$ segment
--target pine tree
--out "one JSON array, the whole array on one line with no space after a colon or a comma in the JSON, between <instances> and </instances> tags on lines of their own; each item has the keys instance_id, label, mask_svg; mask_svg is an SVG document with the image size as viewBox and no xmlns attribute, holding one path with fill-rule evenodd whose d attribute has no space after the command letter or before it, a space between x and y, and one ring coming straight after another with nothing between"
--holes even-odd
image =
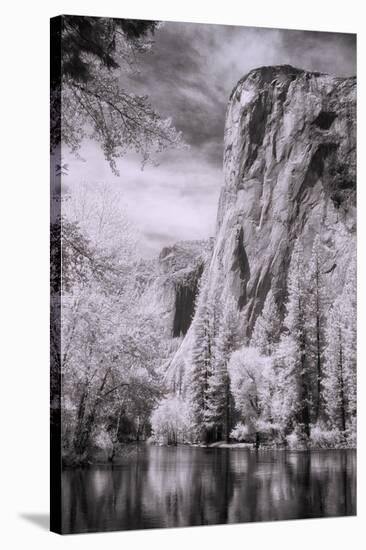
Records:
<instances>
[{"instance_id":1,"label":"pine tree","mask_svg":"<svg viewBox=\"0 0 366 550\"><path fill-rule=\"evenodd\" d=\"M307 439L310 435L310 425L312 418L314 378L307 355L308 347L306 328L306 287L304 275L305 271L303 246L297 239L292 255L288 276L288 298L286 306L287 313L285 317L284 324L288 332L287 342L289 353L285 360L285 367L287 371L286 382L295 386L297 398L295 404L292 400L293 411L289 414L293 427L297 425L300 432Z\"/></svg>"},{"instance_id":2,"label":"pine tree","mask_svg":"<svg viewBox=\"0 0 366 550\"><path fill-rule=\"evenodd\" d=\"M276 354L281 334L281 315L273 294L272 290L269 290L261 313L258 317L255 323L250 343L251 347L255 348L264 356L274 358ZM263 407L262 416L268 423L273 425L275 421L274 416L276 406L272 406L278 397L277 390L278 376L275 361L272 360L270 368L267 374L266 383L266 394L267 398L263 403Z\"/></svg>"},{"instance_id":3,"label":"pine tree","mask_svg":"<svg viewBox=\"0 0 366 550\"><path fill-rule=\"evenodd\" d=\"M191 401L192 415L197 436L200 441L207 441L210 427L207 421L209 402L209 383L212 372L213 352L214 339L212 333L213 309L213 303L209 296L209 291L207 277L207 272L205 272L201 279L199 296L192 328L193 332L193 337L192 354L191 359L192 363L190 377Z\"/></svg>"},{"instance_id":4,"label":"pine tree","mask_svg":"<svg viewBox=\"0 0 366 550\"><path fill-rule=\"evenodd\" d=\"M275 352L273 361L274 365L274 372L273 393L271 397L270 410L272 420L274 424L278 426L279 431L282 436L285 436L293 430L295 426L295 417L298 404L298 388L296 376L295 377L297 358L297 348L295 339L288 333L282 334L277 348Z\"/></svg>"},{"instance_id":5,"label":"pine tree","mask_svg":"<svg viewBox=\"0 0 366 550\"><path fill-rule=\"evenodd\" d=\"M238 348L239 342L239 320L237 304L233 298L229 298L225 303L223 316L218 335L215 342L215 355L214 368L209 383L207 417L207 421L215 430L217 439L224 438L228 443L232 426L233 408L234 410L233 398L230 389L230 379L228 371L228 365L232 352Z\"/></svg>"},{"instance_id":6,"label":"pine tree","mask_svg":"<svg viewBox=\"0 0 366 550\"><path fill-rule=\"evenodd\" d=\"M326 251L319 235L317 235L314 241L312 252L307 273L305 310L306 316L307 358L310 363L315 378L314 393L314 421L318 420L323 416L324 406L322 399L323 359L323 355L325 344L325 321L327 302L325 279Z\"/></svg>"},{"instance_id":7,"label":"pine tree","mask_svg":"<svg viewBox=\"0 0 366 550\"><path fill-rule=\"evenodd\" d=\"M355 440L356 422L356 273L355 264L353 260L349 267L343 292L335 302L329 313L327 321L326 336L327 345L325 351L323 392L325 407L329 422L332 428L341 432L343 436L351 442Z\"/></svg>"},{"instance_id":8,"label":"pine tree","mask_svg":"<svg viewBox=\"0 0 366 550\"><path fill-rule=\"evenodd\" d=\"M273 354L280 338L281 326L281 316L272 291L271 289L267 295L261 315L259 315L255 323L251 339L251 346L257 348L260 352L262 354L269 356Z\"/></svg>"},{"instance_id":9,"label":"pine tree","mask_svg":"<svg viewBox=\"0 0 366 550\"><path fill-rule=\"evenodd\" d=\"M356 251L355 249L347 271L346 281L342 296L344 305L344 328L346 375L346 383L350 416L353 427L354 433L356 429L355 425L357 402L357 373L356 369L357 353L357 295L357 280L356 257Z\"/></svg>"},{"instance_id":10,"label":"pine tree","mask_svg":"<svg viewBox=\"0 0 366 550\"><path fill-rule=\"evenodd\" d=\"M345 377L345 352L344 329L342 320L343 314L342 299L338 298L329 312L326 332L327 344L325 352L325 376L323 384L324 388L324 397L326 410L331 427L344 433L347 426L347 401Z\"/></svg>"}]
</instances>

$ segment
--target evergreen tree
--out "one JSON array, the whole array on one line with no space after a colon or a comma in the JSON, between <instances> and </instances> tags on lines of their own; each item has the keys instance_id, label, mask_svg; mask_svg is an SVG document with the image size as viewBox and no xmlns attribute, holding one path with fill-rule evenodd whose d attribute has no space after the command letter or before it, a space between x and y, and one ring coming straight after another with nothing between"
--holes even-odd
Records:
<instances>
[{"instance_id":1,"label":"evergreen tree","mask_svg":"<svg viewBox=\"0 0 366 550\"><path fill-rule=\"evenodd\" d=\"M279 343L281 334L281 315L273 294L272 290L269 290L261 313L258 317L255 323L250 343L251 347L256 348L262 356L270 357L274 360L270 361L270 366L267 370L266 383L266 398L263 402L263 407L262 416L269 425L273 426L279 422L275 420L279 402L278 387L278 375L275 358ZM282 420L282 413L280 417Z\"/></svg>"},{"instance_id":2,"label":"evergreen tree","mask_svg":"<svg viewBox=\"0 0 366 550\"><path fill-rule=\"evenodd\" d=\"M325 352L323 391L325 406L331 428L339 430L347 441L354 442L356 429L356 298L356 276L355 263L351 262L347 275L345 286L342 294L335 302L329 313L327 322L326 335L327 344Z\"/></svg>"},{"instance_id":3,"label":"evergreen tree","mask_svg":"<svg viewBox=\"0 0 366 550\"><path fill-rule=\"evenodd\" d=\"M229 298L225 304L222 322L215 343L215 354L214 369L210 378L208 396L208 406L206 417L209 424L214 428L216 439L224 438L228 443L232 427L233 411L234 407L233 398L230 389L230 379L228 371L228 365L232 352L238 348L239 340L239 332L238 328L239 320L237 304L233 298Z\"/></svg>"},{"instance_id":4,"label":"evergreen tree","mask_svg":"<svg viewBox=\"0 0 366 550\"><path fill-rule=\"evenodd\" d=\"M271 400L271 417L274 424L277 425L282 436L285 436L294 429L295 419L298 403L298 391L297 382L295 374L296 370L297 348L295 339L289 334L283 333L281 337L273 359L274 366L273 373L273 392Z\"/></svg>"},{"instance_id":5,"label":"evergreen tree","mask_svg":"<svg viewBox=\"0 0 366 550\"><path fill-rule=\"evenodd\" d=\"M280 338L281 326L281 316L272 291L271 289L267 295L261 315L259 315L254 326L253 333L251 339L251 346L257 348L260 352L262 354L269 356L273 354Z\"/></svg>"},{"instance_id":6,"label":"evergreen tree","mask_svg":"<svg viewBox=\"0 0 366 550\"><path fill-rule=\"evenodd\" d=\"M288 347L288 355L284 357L285 367L287 374L284 383L295 386L296 396L296 402L292 401L293 410L290 416L293 426L298 425L299 432L307 439L310 434L310 426L312 418L313 400L314 374L311 370L311 365L308 359L308 346L306 330L306 284L304 276L305 270L303 249L301 243L297 240L292 254L288 276L288 298L286 306L287 313L285 317L284 324L288 332L286 340Z\"/></svg>"},{"instance_id":7,"label":"evergreen tree","mask_svg":"<svg viewBox=\"0 0 366 550\"><path fill-rule=\"evenodd\" d=\"M355 434L356 428L355 424L357 403L357 371L356 367L357 357L357 282L356 255L356 251L354 248L354 252L348 268L345 285L343 293L344 311L344 334L346 357L345 356L346 370L346 381L349 409L349 413L351 418L352 428Z\"/></svg>"},{"instance_id":8,"label":"evergreen tree","mask_svg":"<svg viewBox=\"0 0 366 550\"><path fill-rule=\"evenodd\" d=\"M323 414L324 406L322 399L323 361L323 355L325 344L325 316L327 304L327 298L325 284L326 251L319 235L317 235L314 242L307 275L306 296L305 306L306 318L307 359L311 364L311 368L314 373L315 380L314 393L314 420L316 421L322 418Z\"/></svg>"},{"instance_id":9,"label":"evergreen tree","mask_svg":"<svg viewBox=\"0 0 366 550\"><path fill-rule=\"evenodd\" d=\"M329 313L326 333L327 341L327 346L325 352L325 368L324 391L324 395L326 410L331 427L344 433L347 425L347 405L346 384L345 379L346 375L345 370L345 352L344 329L342 320L343 310L341 299L339 297L334 304Z\"/></svg>"},{"instance_id":10,"label":"evergreen tree","mask_svg":"<svg viewBox=\"0 0 366 550\"><path fill-rule=\"evenodd\" d=\"M209 435L210 423L208 422L209 392L209 384L212 371L214 337L213 339L212 326L214 314L213 302L209 296L207 280L207 272L205 272L201 280L199 296L192 328L193 332L193 337L192 354L191 358L192 364L190 376L192 415L195 429L199 440L207 442Z\"/></svg>"}]
</instances>

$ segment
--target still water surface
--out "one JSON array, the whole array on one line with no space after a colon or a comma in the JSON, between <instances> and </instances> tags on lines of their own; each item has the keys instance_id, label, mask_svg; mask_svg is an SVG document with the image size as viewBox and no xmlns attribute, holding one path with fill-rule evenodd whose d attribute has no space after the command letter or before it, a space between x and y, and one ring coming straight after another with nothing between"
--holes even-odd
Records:
<instances>
[{"instance_id":1,"label":"still water surface","mask_svg":"<svg viewBox=\"0 0 366 550\"><path fill-rule=\"evenodd\" d=\"M355 515L356 511L356 451L347 450L299 452L279 451L253 451L245 449L212 449L180 447L131 446L128 454L118 466L97 467L64 471L62 481L63 532L67 533L219 524L228 523Z\"/></svg>"}]
</instances>

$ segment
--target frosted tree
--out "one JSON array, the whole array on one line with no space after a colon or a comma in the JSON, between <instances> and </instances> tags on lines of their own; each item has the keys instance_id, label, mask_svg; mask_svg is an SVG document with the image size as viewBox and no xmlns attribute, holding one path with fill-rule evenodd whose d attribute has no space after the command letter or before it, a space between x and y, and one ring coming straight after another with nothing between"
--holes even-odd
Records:
<instances>
[{"instance_id":1,"label":"frosted tree","mask_svg":"<svg viewBox=\"0 0 366 550\"><path fill-rule=\"evenodd\" d=\"M252 335L250 345L258 350L262 355L273 358L270 368L267 373L266 387L267 397L263 414L268 422L274 427L275 425L275 416L276 407L274 406L278 401L278 375L276 367L276 363L274 360L280 339L282 326L280 312L273 294L272 290L269 290L261 313L257 318Z\"/></svg>"},{"instance_id":2,"label":"frosted tree","mask_svg":"<svg viewBox=\"0 0 366 550\"><path fill-rule=\"evenodd\" d=\"M214 306L212 297L209 296L209 290L207 282L207 269L203 274L201 279L195 316L192 327L193 333L193 342L191 354L190 390L191 396L192 418L199 441L207 441L210 436L210 430L212 427L209 420L209 403L210 397L209 386L213 363L214 351L214 337L212 324L214 317Z\"/></svg>"},{"instance_id":3,"label":"frosted tree","mask_svg":"<svg viewBox=\"0 0 366 550\"><path fill-rule=\"evenodd\" d=\"M268 356L273 354L280 338L281 328L281 318L278 306L277 305L272 290L270 290L267 295L261 314L257 318L253 331L251 339L251 346L258 348L261 354L268 355Z\"/></svg>"},{"instance_id":4,"label":"frosted tree","mask_svg":"<svg viewBox=\"0 0 366 550\"><path fill-rule=\"evenodd\" d=\"M233 298L229 298L225 303L223 310L223 317L215 343L214 367L209 382L207 419L215 429L217 439L224 438L228 443L230 436L234 405L230 387L230 379L228 371L228 365L231 354L237 349L240 341L239 328L239 318L237 304Z\"/></svg>"},{"instance_id":5,"label":"frosted tree","mask_svg":"<svg viewBox=\"0 0 366 550\"><path fill-rule=\"evenodd\" d=\"M344 307L340 298L338 298L329 312L326 335L327 337L327 346L325 352L325 366L324 395L326 410L329 420L331 426L344 433L347 427L348 403L346 388L346 361L345 338L343 320Z\"/></svg>"},{"instance_id":6,"label":"frosted tree","mask_svg":"<svg viewBox=\"0 0 366 550\"><path fill-rule=\"evenodd\" d=\"M133 94L129 90L128 79L138 72L138 58L152 47L152 35L158 26L156 22L105 18L83 17L66 15L52 21L51 35L52 56L54 60L51 78L51 148L53 152L62 144L68 146L72 152L77 152L84 138L91 137L99 144L113 172L118 174L116 160L130 150L134 150L142 156L142 162L145 163L165 148L178 145L181 141L181 135L173 127L170 119L165 119L151 106L147 96Z\"/></svg>"},{"instance_id":7,"label":"frosted tree","mask_svg":"<svg viewBox=\"0 0 366 550\"><path fill-rule=\"evenodd\" d=\"M307 301L305 275L304 252L301 244L298 239L295 244L291 259L288 275L288 297L286 305L287 312L284 321L284 325L287 330L287 335L282 344L282 350L287 344L288 352L283 354L284 366L286 373L284 377L284 383L295 388L297 398L295 404L292 400L293 409L290 415L293 427L297 426L299 431L307 439L310 435L310 426L312 419L314 374L307 356L308 348L306 329L306 319Z\"/></svg>"},{"instance_id":8,"label":"frosted tree","mask_svg":"<svg viewBox=\"0 0 366 550\"><path fill-rule=\"evenodd\" d=\"M289 334L285 332L281 337L273 357L273 383L272 387L270 415L273 422L278 428L278 429L283 440L294 428L296 415L298 404L298 390L297 379L295 375L296 368L297 352L296 340Z\"/></svg>"},{"instance_id":9,"label":"frosted tree","mask_svg":"<svg viewBox=\"0 0 366 550\"><path fill-rule=\"evenodd\" d=\"M151 417L152 433L153 440L159 443L171 445L175 445L179 443L183 443L189 439L190 422L189 413L189 408L187 404L181 397L173 395L165 398L160 402L158 406L153 412Z\"/></svg>"},{"instance_id":10,"label":"frosted tree","mask_svg":"<svg viewBox=\"0 0 366 550\"><path fill-rule=\"evenodd\" d=\"M264 411L268 410L270 398L269 385L269 379L272 365L270 357L262 356L256 348L247 347L242 347L232 355L228 368L231 382L231 388L235 401L235 405L241 415L243 425L239 424L233 434L234 436L236 431L240 431L249 436L254 435L256 448L258 448L260 443L260 434L271 429Z\"/></svg>"},{"instance_id":11,"label":"frosted tree","mask_svg":"<svg viewBox=\"0 0 366 550\"><path fill-rule=\"evenodd\" d=\"M355 265L351 262L348 272L344 290L341 296L337 298L330 311L328 317L326 331L326 337L327 343L325 351L325 356L323 390L326 411L330 425L334 429L339 431L347 439L351 442L355 441L356 419L356 294L356 276Z\"/></svg>"},{"instance_id":12,"label":"frosted tree","mask_svg":"<svg viewBox=\"0 0 366 550\"><path fill-rule=\"evenodd\" d=\"M348 268L344 290L342 295L345 308L344 317L344 334L346 354L346 381L349 409L353 432L355 437L356 427L357 388L357 297L357 277L356 254L355 248Z\"/></svg>"},{"instance_id":13,"label":"frosted tree","mask_svg":"<svg viewBox=\"0 0 366 550\"><path fill-rule=\"evenodd\" d=\"M92 443L97 437L100 444L109 442L113 450L126 437L136 439L144 438L148 432L150 413L163 394L162 378L158 370L161 361L165 359L164 341L157 329L155 320L147 318L139 309L139 301L128 300L129 294L125 295L123 288L120 295L98 281L91 281L80 290L74 289L74 295L70 293L63 298L62 340L63 411L64 426L67 432L64 440L68 454L79 463L86 460Z\"/></svg>"},{"instance_id":14,"label":"frosted tree","mask_svg":"<svg viewBox=\"0 0 366 550\"><path fill-rule=\"evenodd\" d=\"M140 289L136 275L139 268L135 261L134 246L136 235L132 231L121 231L121 227L130 228L128 221L123 219L123 211L115 212L113 206L117 200L104 193L99 209L83 194L74 202L75 197L71 198L66 212L72 217L71 205L75 210L73 219L80 219L80 223L64 219L57 229L54 239L61 238L63 278L62 299L61 352L56 365L61 365L63 391L62 395L63 439L65 459L79 463L89 459L88 454L93 445L103 446L112 460L123 440L144 438L149 434L151 413L163 395L162 374L158 369L170 353L163 336L161 323L152 313L147 311L140 299ZM59 283L56 272L51 284L57 289ZM96 230L90 232L90 226Z\"/></svg>"},{"instance_id":15,"label":"frosted tree","mask_svg":"<svg viewBox=\"0 0 366 550\"><path fill-rule=\"evenodd\" d=\"M314 420L317 421L323 416L322 388L323 372L323 355L325 343L325 323L328 299L325 280L326 264L327 257L325 248L318 234L314 241L310 260L307 273L306 296L305 308L306 320L307 360L311 363L311 367L314 372L315 379L314 394Z\"/></svg>"},{"instance_id":16,"label":"frosted tree","mask_svg":"<svg viewBox=\"0 0 366 550\"><path fill-rule=\"evenodd\" d=\"M107 251L104 255L114 259L115 264L127 265L137 261L137 252L139 241L139 232L129 219L127 213L122 192L114 190L107 183L94 183L92 187L85 182L74 184L68 193L64 194L63 215L70 223L77 223L81 231L87 237L92 249Z\"/></svg>"}]
</instances>

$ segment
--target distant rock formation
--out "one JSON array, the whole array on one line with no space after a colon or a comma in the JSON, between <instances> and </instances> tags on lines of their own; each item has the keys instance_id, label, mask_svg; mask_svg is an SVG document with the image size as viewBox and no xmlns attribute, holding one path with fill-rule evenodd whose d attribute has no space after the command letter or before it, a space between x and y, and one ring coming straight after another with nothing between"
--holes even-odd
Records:
<instances>
[{"instance_id":1,"label":"distant rock formation","mask_svg":"<svg viewBox=\"0 0 366 550\"><path fill-rule=\"evenodd\" d=\"M152 275L151 280L144 290L142 297L144 304L144 311L153 313L161 321L164 327L165 337L180 337L186 334L190 326L194 313L199 281L202 274L204 264L210 254L211 244L207 241L181 241L172 246L163 248L157 260L149 264Z\"/></svg>"}]
</instances>

